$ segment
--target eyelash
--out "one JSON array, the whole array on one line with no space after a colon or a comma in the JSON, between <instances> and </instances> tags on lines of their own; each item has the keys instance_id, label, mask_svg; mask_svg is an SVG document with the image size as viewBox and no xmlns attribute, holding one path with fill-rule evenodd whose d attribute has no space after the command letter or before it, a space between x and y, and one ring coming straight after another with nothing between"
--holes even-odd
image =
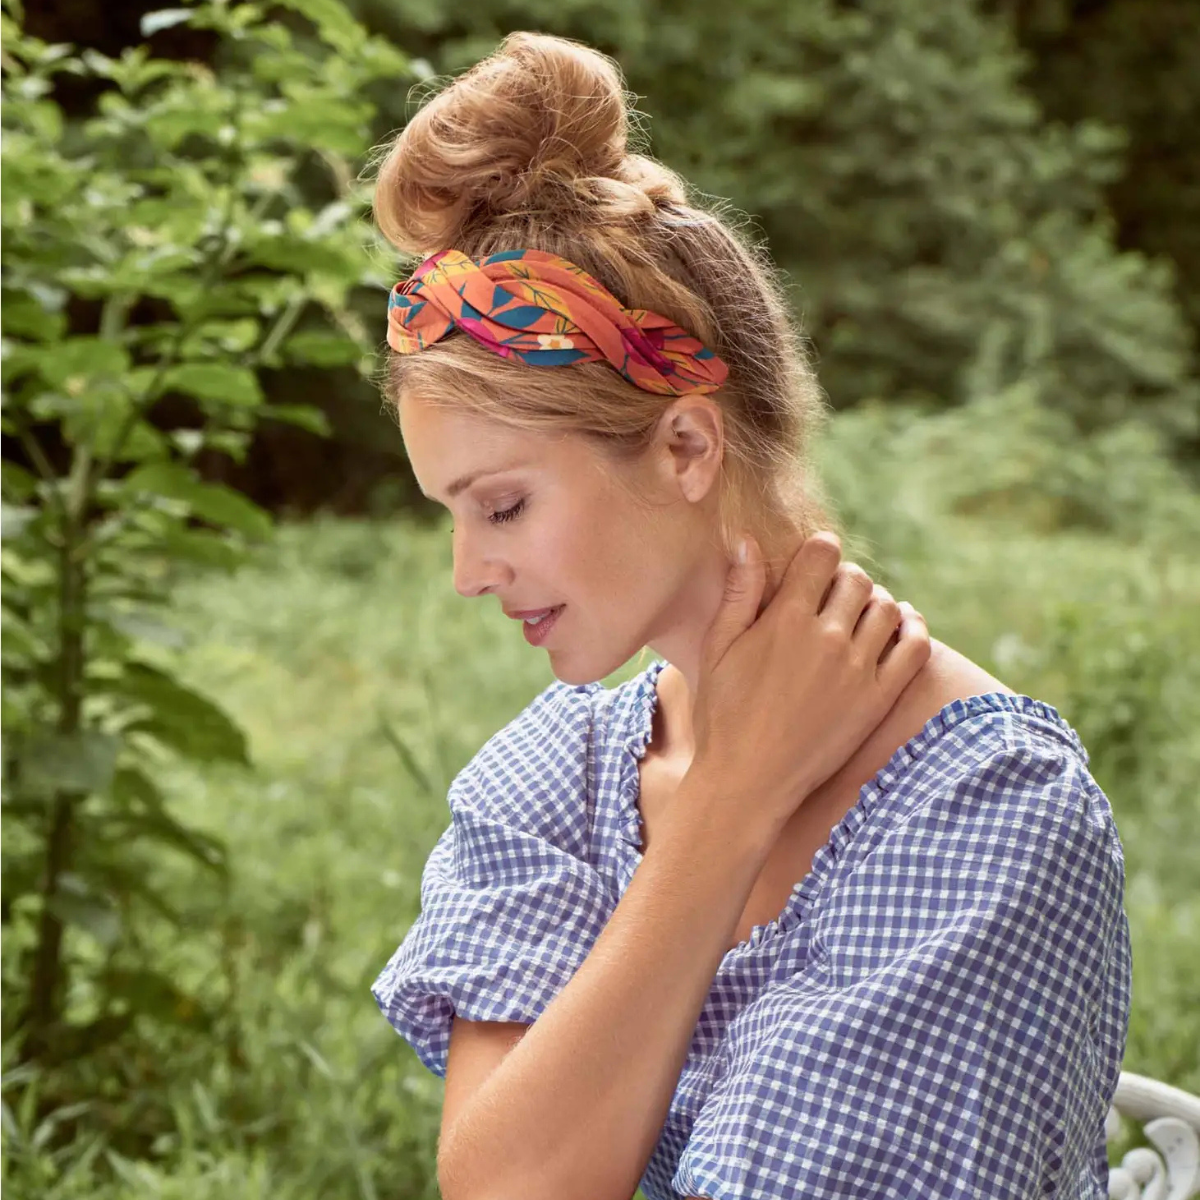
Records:
<instances>
[{"instance_id":1,"label":"eyelash","mask_svg":"<svg viewBox=\"0 0 1200 1200\"><path fill-rule=\"evenodd\" d=\"M524 498L508 509L496 512L490 515L487 519L494 524L502 524L517 519L521 514L524 508L525 503Z\"/></svg>"}]
</instances>

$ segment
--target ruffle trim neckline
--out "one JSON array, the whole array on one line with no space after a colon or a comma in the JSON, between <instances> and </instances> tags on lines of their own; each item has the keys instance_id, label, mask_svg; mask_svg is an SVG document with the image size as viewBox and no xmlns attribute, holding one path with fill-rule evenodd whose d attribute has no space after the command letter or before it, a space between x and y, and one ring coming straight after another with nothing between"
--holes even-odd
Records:
<instances>
[{"instance_id":1,"label":"ruffle trim neckline","mask_svg":"<svg viewBox=\"0 0 1200 1200\"><path fill-rule=\"evenodd\" d=\"M1054 706L1024 694L1001 692L990 692L950 701L927 721L920 731L893 752L887 763L860 788L857 800L832 829L825 844L814 854L809 872L795 884L782 912L769 923L754 926L748 937L726 952L725 959L737 956L792 928L818 894L853 837L904 773L939 737L964 720L990 712L1009 712L1037 719L1044 730L1057 736L1088 765L1089 757L1080 737ZM657 679L668 663L660 659L624 685L628 690L612 716L620 737L621 757L616 798L622 839L640 861L643 843L641 815L637 803L640 793L639 762L644 758L652 738L654 713L658 704Z\"/></svg>"},{"instance_id":2,"label":"ruffle trim neckline","mask_svg":"<svg viewBox=\"0 0 1200 1200\"><path fill-rule=\"evenodd\" d=\"M656 688L658 677L668 664L665 660L658 660L630 682L630 695L626 706L615 714L618 728L625 731L622 739L618 797L621 833L624 840L639 854L643 843L641 815L637 803L640 793L639 763L646 755L653 733L653 719L658 700Z\"/></svg>"}]
</instances>

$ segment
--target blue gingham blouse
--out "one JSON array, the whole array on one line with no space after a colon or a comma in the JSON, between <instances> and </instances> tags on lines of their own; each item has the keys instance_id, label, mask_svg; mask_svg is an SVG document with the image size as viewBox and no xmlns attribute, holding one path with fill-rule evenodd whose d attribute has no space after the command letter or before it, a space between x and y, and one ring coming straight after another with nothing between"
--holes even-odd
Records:
<instances>
[{"instance_id":1,"label":"blue gingham blouse","mask_svg":"<svg viewBox=\"0 0 1200 1200\"><path fill-rule=\"evenodd\" d=\"M951 701L891 757L832 831L780 914L724 955L700 1015L664 1126L640 1185L650 1200L696 1195L724 1200L1106 1199L1108 1173L1103 1125L1121 1067L1129 1016L1131 964L1122 850L1109 803L1087 770L1087 755L1077 735L1053 707L1024 695L992 693ZM584 960L641 862L638 763L650 739L660 660L619 686L552 684L481 748L449 789L450 825L435 844L422 874L420 915L371 989L380 1007L430 1071L444 1078L452 1013L472 1020L534 1022Z\"/></svg>"}]
</instances>

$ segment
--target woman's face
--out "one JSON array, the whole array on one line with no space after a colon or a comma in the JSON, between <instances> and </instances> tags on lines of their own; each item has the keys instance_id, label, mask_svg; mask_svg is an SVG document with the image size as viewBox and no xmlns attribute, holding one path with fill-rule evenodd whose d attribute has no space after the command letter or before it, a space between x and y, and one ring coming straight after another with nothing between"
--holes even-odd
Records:
<instances>
[{"instance_id":1,"label":"woman's face","mask_svg":"<svg viewBox=\"0 0 1200 1200\"><path fill-rule=\"evenodd\" d=\"M400 425L412 468L423 493L446 506L453 515L453 585L464 598L494 594L506 614L564 606L539 649L548 653L555 677L570 684L602 680L648 644L673 662L672 653L689 653L698 628L701 637L719 601L728 564L716 541L716 486L720 457L720 420L716 419L715 446L681 428L710 423L715 405L694 396L674 403L658 427L663 434L636 464L617 464L582 435L531 433L464 410L434 405L406 395L399 405Z\"/></svg>"}]
</instances>

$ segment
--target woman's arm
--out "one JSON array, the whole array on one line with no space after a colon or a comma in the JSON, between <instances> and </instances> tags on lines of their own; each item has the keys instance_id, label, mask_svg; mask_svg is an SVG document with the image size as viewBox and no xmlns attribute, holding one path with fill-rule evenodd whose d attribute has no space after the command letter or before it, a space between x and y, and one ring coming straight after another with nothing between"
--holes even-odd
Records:
<instances>
[{"instance_id":1,"label":"woman's arm","mask_svg":"<svg viewBox=\"0 0 1200 1200\"><path fill-rule=\"evenodd\" d=\"M762 867L790 815L857 750L929 657L929 639L919 618L876 590L861 568L841 563L838 541L819 533L802 545L789 563L778 592L760 615L766 571L757 546L730 573L724 598L704 641L693 711L696 747L691 766L631 883L582 964L449 1128L438 1158L444 1200L629 1200L660 1136L701 1010Z\"/></svg>"},{"instance_id":2,"label":"woman's arm","mask_svg":"<svg viewBox=\"0 0 1200 1200\"><path fill-rule=\"evenodd\" d=\"M443 1200L629 1200L635 1191L663 1127L701 1010L755 882L771 848L770 830L745 818L745 810L728 795L712 796L697 781L685 779L658 834L586 960L513 1050L485 1081L443 1140L437 1165Z\"/></svg>"}]
</instances>

